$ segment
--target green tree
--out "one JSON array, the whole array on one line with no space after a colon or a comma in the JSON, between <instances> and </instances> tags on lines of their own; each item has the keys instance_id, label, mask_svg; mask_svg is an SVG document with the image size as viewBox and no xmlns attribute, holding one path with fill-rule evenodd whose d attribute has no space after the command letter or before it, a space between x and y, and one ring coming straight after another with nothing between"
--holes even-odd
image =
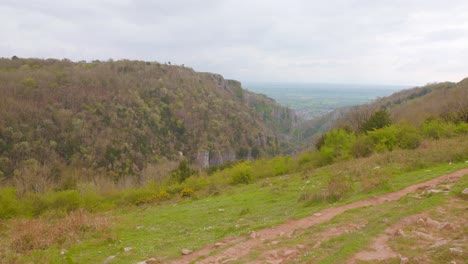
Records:
<instances>
[{"instance_id":1,"label":"green tree","mask_svg":"<svg viewBox=\"0 0 468 264\"><path fill-rule=\"evenodd\" d=\"M181 183L191 176L198 173L197 172L197 171L191 168L188 161L184 159L185 160L183 160L179 162L179 166L173 171L172 172L172 178L176 180L177 182Z\"/></svg>"},{"instance_id":2,"label":"green tree","mask_svg":"<svg viewBox=\"0 0 468 264\"><path fill-rule=\"evenodd\" d=\"M337 159L346 159L349 157L350 149L356 139L355 134L349 133L342 129L335 129L326 133L324 138L324 142L320 149L318 153L319 159L319 166L326 165L331 163Z\"/></svg>"},{"instance_id":3,"label":"green tree","mask_svg":"<svg viewBox=\"0 0 468 264\"><path fill-rule=\"evenodd\" d=\"M371 131L377 129L383 128L392 124L392 122L389 113L384 109L374 112L370 117L362 126L362 132L366 132Z\"/></svg>"}]
</instances>

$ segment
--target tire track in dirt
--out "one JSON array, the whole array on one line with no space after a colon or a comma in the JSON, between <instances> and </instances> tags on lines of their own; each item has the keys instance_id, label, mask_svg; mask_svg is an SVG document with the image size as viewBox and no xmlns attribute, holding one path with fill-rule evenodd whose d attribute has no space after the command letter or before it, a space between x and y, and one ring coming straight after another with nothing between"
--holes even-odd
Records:
<instances>
[{"instance_id":1,"label":"tire track in dirt","mask_svg":"<svg viewBox=\"0 0 468 264\"><path fill-rule=\"evenodd\" d=\"M431 180L410 186L400 190L348 204L341 206L324 209L307 217L295 220L289 220L284 223L277 226L260 230L250 233L250 236L246 236L226 239L213 245L207 246L199 250L175 260L169 263L178 264L184 264L192 262L198 259L201 259L195 263L225 263L236 260L249 254L250 249L262 243L266 240L270 240L276 237L287 236L291 237L296 229L301 229L308 228L312 226L324 223L330 220L334 217L348 210L358 208L375 205L391 201L395 201L408 194L416 191L422 189L434 187L440 183L447 180L456 181L464 175L468 173L468 167L461 170L435 178Z\"/></svg>"}]
</instances>

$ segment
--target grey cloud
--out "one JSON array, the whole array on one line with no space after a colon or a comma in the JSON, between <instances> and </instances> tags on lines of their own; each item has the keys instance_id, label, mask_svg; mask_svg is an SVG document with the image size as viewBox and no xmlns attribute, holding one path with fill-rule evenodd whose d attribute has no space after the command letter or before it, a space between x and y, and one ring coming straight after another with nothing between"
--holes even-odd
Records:
<instances>
[{"instance_id":1,"label":"grey cloud","mask_svg":"<svg viewBox=\"0 0 468 264\"><path fill-rule=\"evenodd\" d=\"M425 82L425 76L437 77L441 81L450 78L460 79L466 75L467 48L463 44L468 42L468 2L460 0L447 1L427 0L397 0L389 1L355 0L313 1L300 0L278 1L216 0L184 0L162 1L137 0L73 1L43 0L34 1L18 0L4 0L0 5L0 33L9 38L0 41L0 56L49 57L68 57L74 60L93 59L121 58L163 61L173 61L193 67L197 70L218 72L228 77L249 81L266 81L375 82L410 83ZM430 64L440 64L444 59L451 65L444 68Z\"/></svg>"}]
</instances>

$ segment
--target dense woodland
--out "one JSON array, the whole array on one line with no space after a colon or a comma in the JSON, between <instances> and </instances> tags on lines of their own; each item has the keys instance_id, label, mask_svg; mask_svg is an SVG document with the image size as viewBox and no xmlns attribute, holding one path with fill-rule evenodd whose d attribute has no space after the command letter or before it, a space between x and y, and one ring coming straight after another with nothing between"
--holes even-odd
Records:
<instances>
[{"instance_id":1,"label":"dense woodland","mask_svg":"<svg viewBox=\"0 0 468 264\"><path fill-rule=\"evenodd\" d=\"M52 182L62 182L69 178L76 178L78 174L93 178L98 174L116 181L125 178L139 179L147 168L156 168L172 161L188 160L192 165L205 167L239 159L249 159L277 154L291 147L290 140L297 119L292 111L275 103L271 98L244 90L239 82L225 79L219 74L199 73L187 67L141 61L73 62L66 60L46 59L20 59L15 57L11 59L0 59L0 177L8 181L28 181L39 178ZM44 191L44 187L30 187L38 191Z\"/></svg>"}]
</instances>

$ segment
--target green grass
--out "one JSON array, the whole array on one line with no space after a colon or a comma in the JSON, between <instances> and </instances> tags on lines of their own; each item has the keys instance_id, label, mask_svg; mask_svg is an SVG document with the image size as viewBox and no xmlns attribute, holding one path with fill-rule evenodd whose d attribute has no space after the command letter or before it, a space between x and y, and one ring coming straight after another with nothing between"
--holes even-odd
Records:
<instances>
[{"instance_id":1,"label":"green grass","mask_svg":"<svg viewBox=\"0 0 468 264\"><path fill-rule=\"evenodd\" d=\"M102 263L109 255L117 256L111 263L127 263L154 257L170 259L180 256L181 249L186 248L194 250L228 237L238 236L254 230L278 224L288 219L306 216L326 207L347 203L385 192L381 189L373 192L349 195L335 204L322 203L305 206L306 202L297 202L304 187L314 185L317 190L322 186L328 172L326 168L310 174L308 178L298 174L287 175L261 180L254 184L240 186L230 189L218 196L207 197L202 199L189 199L168 202L162 205L148 205L137 207L126 207L107 213L116 218L111 230L112 237L104 240L98 237L84 241L67 249L69 258L77 263ZM412 172L395 173L391 178L393 191L450 172L466 167L466 163L457 163L450 165L446 163ZM363 244L385 226L377 223L362 240L343 245L343 241L353 238L338 238L330 244L328 251L335 252L333 258L326 263L333 263L338 256L345 255L356 250L354 243ZM63 263L66 257L59 255L61 248L53 248L42 251L38 251L25 258L37 263L47 258L49 263ZM378 213L378 208L389 206L383 205L374 209L362 209L370 211L365 215L371 219L381 217L387 213ZM427 203L409 205L408 214L427 207ZM356 210L344 214L338 218L343 220L355 217ZM400 210L399 205L394 205L390 210ZM132 247L132 251L124 252L124 247ZM392 220L388 224L398 220L400 216Z\"/></svg>"},{"instance_id":2,"label":"green grass","mask_svg":"<svg viewBox=\"0 0 468 264\"><path fill-rule=\"evenodd\" d=\"M442 194L427 195L422 199L418 199L409 194L398 201L390 202L383 204L349 210L333 218L331 221L309 228L295 238L285 241L281 241L279 248L294 248L294 246L299 244L304 245L307 249L301 253L302 257L296 263L344 263L351 257L358 252L364 250L370 242L387 228L395 224L408 216L423 212L427 212L431 214L441 214L437 207L446 205L449 199L458 194L464 189L468 187L468 174L456 183L452 190L450 195ZM450 259L447 246L434 249L432 253L427 251L422 252L408 249L411 246L418 245L418 241L405 238L397 237L396 239L400 244L395 245L394 241L390 242L393 247L398 246L404 254L404 256L417 256L422 254L426 255L430 253L430 257L437 263L448 263ZM322 242L319 246L314 248L317 242L324 238L319 234L325 230L347 227L350 222L358 223L362 221L368 222L363 229L335 236ZM257 258L258 252L263 252L273 248L266 241L264 244L252 250L251 254L240 261L245 263ZM446 214L464 219L463 215L464 207L459 208L445 208L447 212L443 215L448 218ZM395 263L399 263L399 260L395 259ZM386 261L383 263L394 263ZM432 217L437 219L437 215ZM408 241L398 241L403 239ZM368 263L376 263L372 261Z\"/></svg>"},{"instance_id":3,"label":"green grass","mask_svg":"<svg viewBox=\"0 0 468 264\"><path fill-rule=\"evenodd\" d=\"M96 211L93 215L110 217L113 223L106 232L89 232L76 244L57 245L27 253L7 253L0 251L0 258L15 260L9 262L58 263L102 263L109 255L117 256L111 263L128 263L155 257L166 260L179 257L183 248L196 250L225 238L246 234L250 231L279 224L289 219L304 217L325 208L349 203L369 197L400 189L468 166L466 144L460 144L467 136L456 138L425 142L423 146L415 150L396 150L389 152L375 154L367 158L354 159L340 162L320 168L309 167L307 163L300 165L297 173L272 177L271 166L256 166L253 173L260 174L253 183L232 186L222 181L216 185L219 195L211 195L202 189L194 194L192 198L177 198L167 201L136 206L124 203L107 212ZM334 182L343 182L345 189L332 201L311 199L309 194L326 193L337 186ZM331 241L329 251L339 256L333 249L352 252L356 250L352 244L342 246L346 238L338 238ZM17 220L13 218L2 222L5 239L0 239L0 244L8 248L8 238L9 226ZM214 174L202 180L216 182L220 180ZM63 256L59 253L64 246L69 252ZM358 245L363 245L368 241L364 238ZM131 251L123 252L125 247L132 247ZM366 187L364 182L377 182ZM379 230L383 226L376 226L374 230ZM375 233L369 232L369 238ZM46 215L40 217L47 220ZM375 212L371 214L380 215Z\"/></svg>"}]
</instances>

